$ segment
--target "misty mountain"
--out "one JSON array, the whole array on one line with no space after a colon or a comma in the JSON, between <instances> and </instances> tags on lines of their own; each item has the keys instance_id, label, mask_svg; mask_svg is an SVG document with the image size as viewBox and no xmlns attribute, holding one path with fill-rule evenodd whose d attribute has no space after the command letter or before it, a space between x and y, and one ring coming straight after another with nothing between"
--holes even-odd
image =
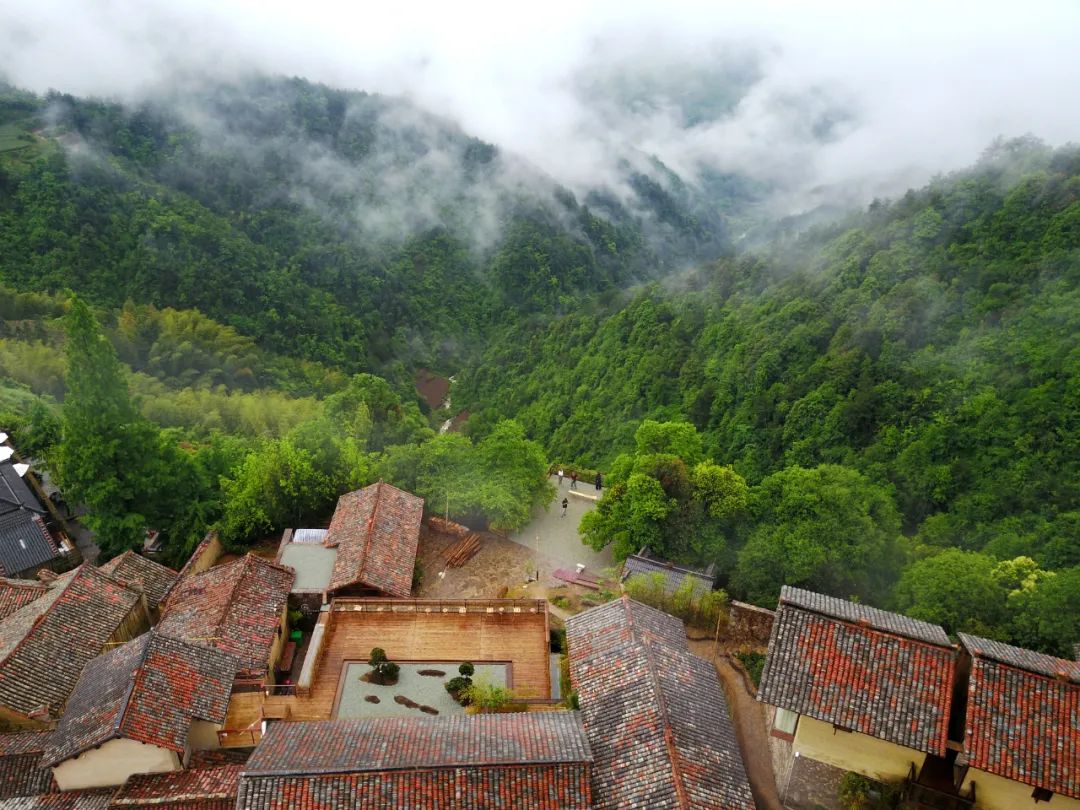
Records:
<instances>
[{"instance_id":1,"label":"misty mountain","mask_svg":"<svg viewBox=\"0 0 1080 810\"><path fill-rule=\"evenodd\" d=\"M619 181L575 195L523 161L400 98L337 90L297 79L252 78L241 83L190 86L133 106L54 93L43 98L8 90L0 104L5 128L26 147L4 152L0 277L34 289L73 289L114 307L128 298L157 305L199 308L276 350L329 359L356 370L412 359L435 364L455 357L489 325L516 314L550 314L565 310L576 297L614 289L728 253L730 243L725 220L743 188L728 196L692 186L654 158L622 163Z\"/></svg>"}]
</instances>

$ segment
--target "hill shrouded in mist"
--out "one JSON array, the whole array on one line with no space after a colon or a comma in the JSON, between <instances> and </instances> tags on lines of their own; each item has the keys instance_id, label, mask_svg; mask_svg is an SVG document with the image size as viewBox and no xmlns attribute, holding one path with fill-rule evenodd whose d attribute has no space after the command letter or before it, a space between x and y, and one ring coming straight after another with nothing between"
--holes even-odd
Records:
<instances>
[{"instance_id":1,"label":"hill shrouded in mist","mask_svg":"<svg viewBox=\"0 0 1080 810\"><path fill-rule=\"evenodd\" d=\"M72 289L113 307L127 299L164 306L193 307L234 326L275 351L332 360L351 371L396 362L457 363L460 342L478 338L488 326L518 314L564 311L580 296L612 289L725 253L729 244L723 219L711 202L653 160L638 170L627 165L620 188L600 187L580 199L525 163L402 100L335 90L299 80L259 79L239 85L217 85L132 107L53 94L44 99L10 92L1 109L10 137L29 139L4 167L0 276L32 290Z\"/></svg>"}]
</instances>

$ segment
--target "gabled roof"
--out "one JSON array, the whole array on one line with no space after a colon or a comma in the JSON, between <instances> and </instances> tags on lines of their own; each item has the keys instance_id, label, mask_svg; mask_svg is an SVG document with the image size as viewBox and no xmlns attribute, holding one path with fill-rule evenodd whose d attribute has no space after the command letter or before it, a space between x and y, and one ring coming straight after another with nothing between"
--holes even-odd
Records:
<instances>
[{"instance_id":1,"label":"gabled roof","mask_svg":"<svg viewBox=\"0 0 1080 810\"><path fill-rule=\"evenodd\" d=\"M0 514L20 509L28 510L41 515L46 514L46 510L15 467L10 461L2 461L0 465Z\"/></svg>"},{"instance_id":2,"label":"gabled roof","mask_svg":"<svg viewBox=\"0 0 1080 810\"><path fill-rule=\"evenodd\" d=\"M671 596L688 580L693 583L692 588L695 593L712 591L714 577L708 572L680 566L650 556L647 549L643 549L636 554L631 554L624 562L621 580L625 581L628 577L635 575L651 575L660 574L663 578L665 592Z\"/></svg>"},{"instance_id":3,"label":"gabled roof","mask_svg":"<svg viewBox=\"0 0 1080 810\"><path fill-rule=\"evenodd\" d=\"M956 650L941 627L866 606L789 587L782 589L757 699L761 701L896 744L943 756L946 748L953 680L956 666Z\"/></svg>"},{"instance_id":4,"label":"gabled roof","mask_svg":"<svg viewBox=\"0 0 1080 810\"><path fill-rule=\"evenodd\" d=\"M153 609L157 607L174 584L178 576L177 572L132 551L128 550L99 567L119 581L144 592L149 606Z\"/></svg>"},{"instance_id":5,"label":"gabled roof","mask_svg":"<svg viewBox=\"0 0 1080 810\"><path fill-rule=\"evenodd\" d=\"M567 639L571 679L578 696L594 757L593 778L593 807L605 808L754 808L754 803L724 696L711 663L690 654L681 622L667 614L625 598L594 608L567 620Z\"/></svg>"},{"instance_id":6,"label":"gabled roof","mask_svg":"<svg viewBox=\"0 0 1080 810\"><path fill-rule=\"evenodd\" d=\"M163 634L200 643L208 643L239 658L239 670L265 670L294 578L294 571L249 553L241 558L183 578L173 587L162 608L162 616L157 628Z\"/></svg>"},{"instance_id":7,"label":"gabled roof","mask_svg":"<svg viewBox=\"0 0 1080 810\"><path fill-rule=\"evenodd\" d=\"M378 808L410 807L414 810L504 808L571 810L589 807L589 765L592 757L577 712L547 712L435 717L397 717L273 724L244 768L236 806L251 810Z\"/></svg>"},{"instance_id":8,"label":"gabled roof","mask_svg":"<svg viewBox=\"0 0 1080 810\"><path fill-rule=\"evenodd\" d=\"M1022 649L998 642L960 633L960 641L972 657L966 712L965 749L969 766L1035 787L1040 787L1080 800L1080 663Z\"/></svg>"},{"instance_id":9,"label":"gabled roof","mask_svg":"<svg viewBox=\"0 0 1080 810\"><path fill-rule=\"evenodd\" d=\"M329 586L332 591L355 585L370 587L387 594L404 598L410 597L424 501L420 498L383 482L340 496L324 542L326 546L339 548Z\"/></svg>"},{"instance_id":10,"label":"gabled roof","mask_svg":"<svg viewBox=\"0 0 1080 810\"><path fill-rule=\"evenodd\" d=\"M25 716L44 706L53 717L57 714L74 688L85 665L102 651L107 641L131 612L140 604L141 596L89 564L85 564L57 578L47 593L12 613L0 622L0 705Z\"/></svg>"},{"instance_id":11,"label":"gabled roof","mask_svg":"<svg viewBox=\"0 0 1080 810\"><path fill-rule=\"evenodd\" d=\"M35 580L0 579L0 621L25 605L41 597L50 590L49 585Z\"/></svg>"},{"instance_id":12,"label":"gabled roof","mask_svg":"<svg viewBox=\"0 0 1080 810\"><path fill-rule=\"evenodd\" d=\"M0 574L17 575L33 570L61 555L54 540L48 531L40 515L30 511L19 509L0 515Z\"/></svg>"},{"instance_id":13,"label":"gabled roof","mask_svg":"<svg viewBox=\"0 0 1080 810\"><path fill-rule=\"evenodd\" d=\"M170 810L232 810L236 802L236 796L242 765L226 765L210 768L193 768L174 772L132 775L111 799L109 809L148 810L152 808L166 808Z\"/></svg>"},{"instance_id":14,"label":"gabled roof","mask_svg":"<svg viewBox=\"0 0 1080 810\"><path fill-rule=\"evenodd\" d=\"M31 796L58 790L50 769L41 766L41 758L45 742L50 732L21 732L0 734L0 798L9 798L23 796Z\"/></svg>"},{"instance_id":15,"label":"gabled roof","mask_svg":"<svg viewBox=\"0 0 1080 810\"><path fill-rule=\"evenodd\" d=\"M87 664L57 728L48 740L42 762L51 767L115 738L124 738L160 747L183 755L186 749L191 722L197 719L217 723L224 722L237 665L235 658L210 647L191 644L152 631L99 656Z\"/></svg>"}]
</instances>

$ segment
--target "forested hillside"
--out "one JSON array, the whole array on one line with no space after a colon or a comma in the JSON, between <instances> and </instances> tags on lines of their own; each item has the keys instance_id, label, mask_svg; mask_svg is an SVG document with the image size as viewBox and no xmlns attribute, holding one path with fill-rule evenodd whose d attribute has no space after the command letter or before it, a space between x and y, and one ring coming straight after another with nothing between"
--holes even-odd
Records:
<instances>
[{"instance_id":1,"label":"forested hillside","mask_svg":"<svg viewBox=\"0 0 1080 810\"><path fill-rule=\"evenodd\" d=\"M464 376L459 393L474 412L471 428L480 435L494 417L512 413L552 456L612 471L606 508L586 533L597 545L627 535L624 555L642 535L679 560L697 563L719 561L735 592L767 604L785 581L883 603L908 559L921 559L894 594L896 605L956 627L1002 632L1006 601L997 588L986 601L983 582L996 561L1029 556L1034 579L1039 569L1070 570L1076 603L1080 558L1080 150L1050 151L1035 141L999 143L972 169L937 181L892 203L878 203L853 220L779 243L768 250L713 263L669 285L639 288L617 307L565 316L538 330L524 324L490 347L483 362ZM709 519L710 479L694 468L703 459L730 467L751 487L747 510L733 516L725 506ZM676 452L665 442L651 448L634 434L643 419L687 421L700 436ZM1072 619L1059 641L1079 631Z\"/></svg>"},{"instance_id":2,"label":"forested hillside","mask_svg":"<svg viewBox=\"0 0 1080 810\"><path fill-rule=\"evenodd\" d=\"M42 98L11 90L0 96L0 122L8 139L0 161L0 278L27 290L73 289L98 305L118 307L128 299L161 307L194 308L254 338L260 346L289 356L325 359L346 372L377 369L400 375L403 364L456 365L492 324L572 309L579 297L621 286L689 261L717 255L726 243L723 223L712 207L661 166L625 167L629 198L598 187L584 202L525 165L398 99L340 91L298 80L252 80L241 85L217 85L134 107L55 94Z\"/></svg>"},{"instance_id":3,"label":"forested hillside","mask_svg":"<svg viewBox=\"0 0 1080 810\"><path fill-rule=\"evenodd\" d=\"M623 556L644 544L680 563L717 564L723 586L735 595L769 605L785 582L902 609L923 618L1061 653L1080 630L1080 150L1047 148L1033 139L997 143L971 168L856 214L799 232L795 220L765 224L770 243L733 246L725 219L752 200L737 178L712 178L701 191L653 160L626 166L619 182L574 195L515 158L400 100L336 90L298 80L258 80L181 92L136 107L60 95L0 94L0 418L25 451L43 458L70 496L86 504L108 555L134 544L147 525L168 530L177 560L211 526L236 548L283 527L325 515L338 493L381 477L445 503L456 517L501 528L519 527L547 496L547 462L605 471L607 496L581 527L587 541ZM453 403L472 412L463 434L437 435L410 382L419 366L458 374Z\"/></svg>"}]
</instances>

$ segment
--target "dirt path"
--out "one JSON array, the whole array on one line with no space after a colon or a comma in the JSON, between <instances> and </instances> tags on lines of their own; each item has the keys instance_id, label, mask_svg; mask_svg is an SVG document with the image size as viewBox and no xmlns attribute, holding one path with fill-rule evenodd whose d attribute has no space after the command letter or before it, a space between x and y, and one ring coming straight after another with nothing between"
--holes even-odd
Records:
<instances>
[{"instance_id":1,"label":"dirt path","mask_svg":"<svg viewBox=\"0 0 1080 810\"><path fill-rule=\"evenodd\" d=\"M733 723L754 798L758 810L783 810L772 768L772 760L767 738L763 707L747 691L741 675L729 662L722 651L717 657L713 657L714 643L710 640L691 640L689 642L691 651L698 656L712 661L728 700Z\"/></svg>"}]
</instances>

